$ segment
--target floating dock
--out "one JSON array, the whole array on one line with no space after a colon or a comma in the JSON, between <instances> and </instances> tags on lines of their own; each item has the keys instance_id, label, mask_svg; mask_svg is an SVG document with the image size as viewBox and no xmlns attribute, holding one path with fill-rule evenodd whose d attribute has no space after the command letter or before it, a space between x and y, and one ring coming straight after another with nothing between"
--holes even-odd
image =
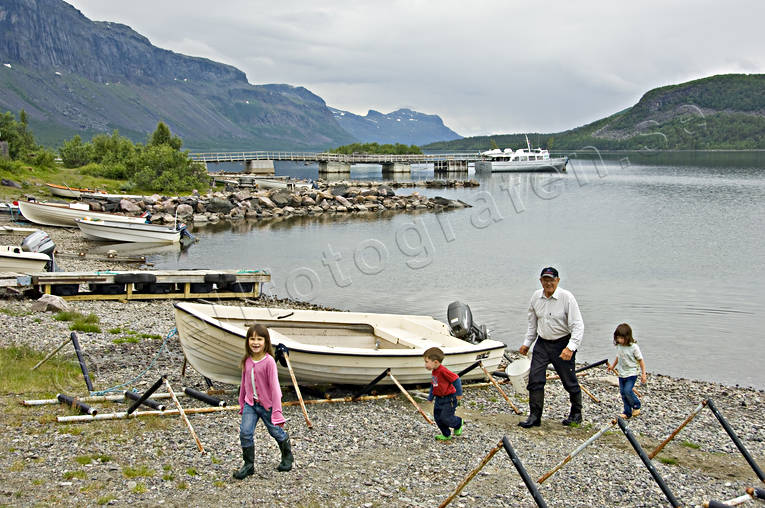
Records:
<instances>
[{"instance_id":1,"label":"floating dock","mask_svg":"<svg viewBox=\"0 0 765 508\"><path fill-rule=\"evenodd\" d=\"M261 270L192 270L157 270L73 272L0 273L0 287L15 288L20 291L36 290L40 293L57 295L69 301L94 300L131 300L215 298L219 299L240 298L258 298L261 293L261 284L270 281L270 274Z\"/></svg>"}]
</instances>

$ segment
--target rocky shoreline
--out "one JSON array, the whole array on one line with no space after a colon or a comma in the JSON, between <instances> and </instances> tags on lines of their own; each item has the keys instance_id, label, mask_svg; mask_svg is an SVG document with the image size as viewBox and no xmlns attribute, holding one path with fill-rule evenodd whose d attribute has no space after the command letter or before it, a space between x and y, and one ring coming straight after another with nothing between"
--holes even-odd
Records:
<instances>
[{"instance_id":1,"label":"rocky shoreline","mask_svg":"<svg viewBox=\"0 0 765 508\"><path fill-rule=\"evenodd\" d=\"M230 477L241 462L238 435L239 416L233 412L188 416L208 454L200 454L185 425L175 416L74 424L55 423L55 416L75 413L62 406L21 407L21 400L51 397L61 391L80 396L87 394L80 374L55 375L49 390L0 394L2 429L0 436L0 506L125 504L185 506L228 504L283 506L435 506L444 501L460 482L503 437L507 436L532 478L536 480L613 419L622 410L617 388L602 366L591 369L581 381L600 402L584 397L584 424L570 429L559 424L568 409L567 395L558 381L548 381L542 427L526 430L516 425L525 416L514 414L494 387L467 387L459 412L466 420L464 435L443 444L433 439L438 430L426 422L403 397L351 403L309 405L307 409L314 428L307 429L299 406L284 407L297 464L290 473L277 473L278 449L261 425L256 430L256 475L241 482ZM78 334L97 391L127 382L129 387L143 391L164 373L177 393L184 385L205 390L205 380L190 368L181 377L182 352L176 336L167 338L174 326L171 301L109 302L70 302L74 311L98 316L100 331ZM711 397L760 466L765 465L765 392L758 390L670 377L649 372L649 384L639 388L645 408L641 416L628 421L631 431L648 453L664 439L704 400ZM622 433L614 427L539 487L548 506L667 506L666 499ZM703 409L653 461L656 469L682 505L699 505L708 499L728 500L761 483L708 409ZM0 335L0 348L27 347L43 353L51 350L70 334L68 321L56 321L51 313L32 312L33 300L0 299L3 331ZM505 452L501 449L449 506L534 506L533 500ZM64 270L133 269L137 267L86 258L60 260ZM62 250L77 252L88 247L78 232L50 228L54 240ZM304 387L305 398L341 397L351 394L349 387ZM525 413L527 398L506 383L502 388ZM258 304L283 307L316 306L262 297ZM125 410L124 403L94 403L101 413ZM75 353L67 346L57 356L76 365ZM296 400L293 389L284 385L284 401ZM183 407L199 407L203 404L182 397ZM433 411L430 403L419 401L425 411ZM236 404L235 395L224 395L230 404ZM390 388L380 387L378 393L392 393Z\"/></svg>"}]
</instances>

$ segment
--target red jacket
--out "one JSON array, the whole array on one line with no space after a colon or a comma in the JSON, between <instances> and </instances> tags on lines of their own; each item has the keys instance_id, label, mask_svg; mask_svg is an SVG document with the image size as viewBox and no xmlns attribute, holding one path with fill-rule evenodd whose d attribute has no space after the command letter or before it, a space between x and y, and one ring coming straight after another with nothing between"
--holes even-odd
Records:
<instances>
[{"instance_id":1,"label":"red jacket","mask_svg":"<svg viewBox=\"0 0 765 508\"><path fill-rule=\"evenodd\" d=\"M459 378L459 376L442 365L432 371L432 377L431 381L432 385L432 396L444 396L456 393L456 388L452 383Z\"/></svg>"}]
</instances>

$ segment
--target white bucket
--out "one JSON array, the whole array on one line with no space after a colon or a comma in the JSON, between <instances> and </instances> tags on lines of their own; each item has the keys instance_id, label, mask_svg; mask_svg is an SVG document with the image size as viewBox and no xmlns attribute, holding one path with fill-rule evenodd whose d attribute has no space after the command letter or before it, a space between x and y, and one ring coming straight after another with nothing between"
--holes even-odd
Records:
<instances>
[{"instance_id":1,"label":"white bucket","mask_svg":"<svg viewBox=\"0 0 765 508\"><path fill-rule=\"evenodd\" d=\"M526 357L515 360L506 367L506 372L513 387L513 390L517 393L526 393L531 361Z\"/></svg>"}]
</instances>

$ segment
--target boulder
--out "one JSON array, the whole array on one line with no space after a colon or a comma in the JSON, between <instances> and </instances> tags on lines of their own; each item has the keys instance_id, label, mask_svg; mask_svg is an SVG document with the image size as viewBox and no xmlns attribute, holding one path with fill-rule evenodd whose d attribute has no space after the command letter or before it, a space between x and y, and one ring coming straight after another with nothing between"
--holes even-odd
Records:
<instances>
[{"instance_id":1,"label":"boulder","mask_svg":"<svg viewBox=\"0 0 765 508\"><path fill-rule=\"evenodd\" d=\"M128 199L122 199L119 203L119 210L130 213L137 213L141 211L140 207L132 201Z\"/></svg>"},{"instance_id":2,"label":"boulder","mask_svg":"<svg viewBox=\"0 0 765 508\"><path fill-rule=\"evenodd\" d=\"M340 195L336 195L338 196L335 196L335 200L341 205L347 209L352 207L352 205L347 199Z\"/></svg>"},{"instance_id":3,"label":"boulder","mask_svg":"<svg viewBox=\"0 0 765 508\"><path fill-rule=\"evenodd\" d=\"M247 200L251 198L251 193L247 190L241 190L239 191L234 193L233 196L236 201L243 201Z\"/></svg>"},{"instance_id":4,"label":"boulder","mask_svg":"<svg viewBox=\"0 0 765 508\"><path fill-rule=\"evenodd\" d=\"M210 202L205 205L206 210L215 213L227 214L236 207L228 200L218 197L214 197Z\"/></svg>"},{"instance_id":5,"label":"boulder","mask_svg":"<svg viewBox=\"0 0 765 508\"><path fill-rule=\"evenodd\" d=\"M316 204L315 200L308 196L303 196L301 203L302 206L312 206Z\"/></svg>"},{"instance_id":6,"label":"boulder","mask_svg":"<svg viewBox=\"0 0 765 508\"><path fill-rule=\"evenodd\" d=\"M46 312L50 311L52 312L69 311L71 306L62 298L56 295L44 294L32 305L31 310L34 312Z\"/></svg>"},{"instance_id":7,"label":"boulder","mask_svg":"<svg viewBox=\"0 0 765 508\"><path fill-rule=\"evenodd\" d=\"M267 208L268 209L272 209L276 208L276 206L274 202L269 198L265 196L258 196L257 199L258 203Z\"/></svg>"},{"instance_id":8,"label":"boulder","mask_svg":"<svg viewBox=\"0 0 765 508\"><path fill-rule=\"evenodd\" d=\"M332 187L330 192L332 196L344 196L348 191L348 186L344 185L337 185L333 187Z\"/></svg>"},{"instance_id":9,"label":"boulder","mask_svg":"<svg viewBox=\"0 0 765 508\"><path fill-rule=\"evenodd\" d=\"M18 183L14 181L8 179L2 178L4 179L0 179L0 185L9 187L18 188L22 188L22 186Z\"/></svg>"},{"instance_id":10,"label":"boulder","mask_svg":"<svg viewBox=\"0 0 765 508\"><path fill-rule=\"evenodd\" d=\"M293 197L289 191L283 190L279 190L272 194L270 198L277 206L282 207L291 203L293 199Z\"/></svg>"},{"instance_id":11,"label":"boulder","mask_svg":"<svg viewBox=\"0 0 765 508\"><path fill-rule=\"evenodd\" d=\"M194 210L191 205L187 204L179 204L176 210L177 216L180 218L186 218L192 216L194 212Z\"/></svg>"},{"instance_id":12,"label":"boulder","mask_svg":"<svg viewBox=\"0 0 765 508\"><path fill-rule=\"evenodd\" d=\"M206 214L194 214L192 218L192 221L196 223L202 223L210 221Z\"/></svg>"}]
</instances>

